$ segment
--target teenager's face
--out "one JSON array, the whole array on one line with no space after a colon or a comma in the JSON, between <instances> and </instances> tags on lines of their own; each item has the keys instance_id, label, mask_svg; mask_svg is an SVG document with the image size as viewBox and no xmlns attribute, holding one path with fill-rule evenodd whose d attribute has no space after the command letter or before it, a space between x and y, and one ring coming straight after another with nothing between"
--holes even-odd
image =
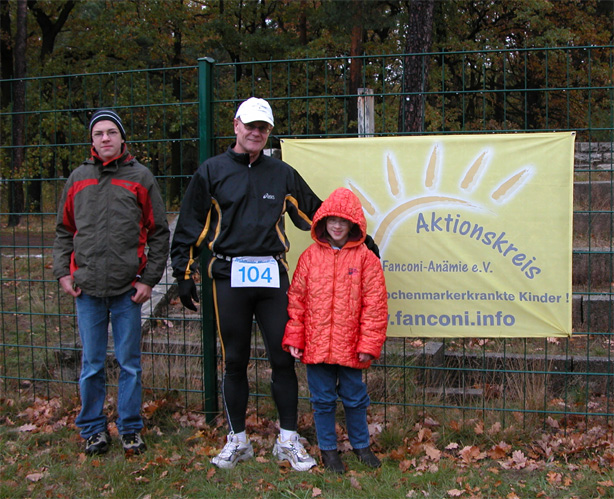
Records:
<instances>
[{"instance_id":1,"label":"teenager's face","mask_svg":"<svg viewBox=\"0 0 614 499\"><path fill-rule=\"evenodd\" d=\"M348 220L340 217L327 217L326 224L326 228L329 235L332 241L336 246L340 247L344 246L348 239L349 234L352 223Z\"/></svg>"},{"instance_id":2,"label":"teenager's face","mask_svg":"<svg viewBox=\"0 0 614 499\"><path fill-rule=\"evenodd\" d=\"M101 159L105 162L109 161L119 156L121 152L122 144L124 141L116 124L109 120L102 120L95 123L92 129L92 143Z\"/></svg>"},{"instance_id":3,"label":"teenager's face","mask_svg":"<svg viewBox=\"0 0 614 499\"><path fill-rule=\"evenodd\" d=\"M234 129L236 136L236 144L234 148L235 152L243 154L245 153L249 154L252 160L255 160L265 146L272 127L267 123L263 121L258 121L246 124L239 119L234 119Z\"/></svg>"}]
</instances>

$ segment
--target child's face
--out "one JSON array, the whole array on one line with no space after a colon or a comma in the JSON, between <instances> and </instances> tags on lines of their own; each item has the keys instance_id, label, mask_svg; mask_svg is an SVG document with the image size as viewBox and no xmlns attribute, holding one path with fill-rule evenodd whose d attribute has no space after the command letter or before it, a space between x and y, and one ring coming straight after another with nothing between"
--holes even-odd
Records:
<instances>
[{"instance_id":1,"label":"child's face","mask_svg":"<svg viewBox=\"0 0 614 499\"><path fill-rule=\"evenodd\" d=\"M326 228L329 235L332 241L336 246L340 247L344 246L348 239L349 234L352 224L349 220L339 217L327 217L326 224Z\"/></svg>"}]
</instances>

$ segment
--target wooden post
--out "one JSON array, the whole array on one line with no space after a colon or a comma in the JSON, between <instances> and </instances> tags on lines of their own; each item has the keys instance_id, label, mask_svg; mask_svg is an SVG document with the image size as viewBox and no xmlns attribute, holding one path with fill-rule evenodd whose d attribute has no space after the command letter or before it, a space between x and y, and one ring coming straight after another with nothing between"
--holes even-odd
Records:
<instances>
[{"instance_id":1,"label":"wooden post","mask_svg":"<svg viewBox=\"0 0 614 499\"><path fill-rule=\"evenodd\" d=\"M358 109L358 137L372 137L374 134L374 98L372 89L364 88L358 88L358 95L357 103Z\"/></svg>"}]
</instances>

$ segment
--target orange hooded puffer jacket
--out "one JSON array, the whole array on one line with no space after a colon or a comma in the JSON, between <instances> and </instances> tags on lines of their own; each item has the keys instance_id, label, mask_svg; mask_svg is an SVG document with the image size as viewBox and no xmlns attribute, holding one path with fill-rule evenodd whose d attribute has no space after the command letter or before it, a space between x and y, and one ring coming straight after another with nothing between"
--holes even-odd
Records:
<instances>
[{"instance_id":1,"label":"orange hooded puffer jacket","mask_svg":"<svg viewBox=\"0 0 614 499\"><path fill-rule=\"evenodd\" d=\"M379 260L375 254L365 246L366 222L359 199L352 191L339 187L326 199L314 216L311 233L315 243L308 247L299 259L288 294L288 311L290 317L281 346L288 352L291 345L303 350L302 362L307 364L328 363L363 369L369 367L370 362L359 362L357 353L369 353L376 359L380 356L381 348L386 338L387 316L387 297L383 271ZM355 224L350 231L348 242L340 249L333 249L326 238L326 218L330 216L341 217L349 220Z\"/></svg>"}]
</instances>

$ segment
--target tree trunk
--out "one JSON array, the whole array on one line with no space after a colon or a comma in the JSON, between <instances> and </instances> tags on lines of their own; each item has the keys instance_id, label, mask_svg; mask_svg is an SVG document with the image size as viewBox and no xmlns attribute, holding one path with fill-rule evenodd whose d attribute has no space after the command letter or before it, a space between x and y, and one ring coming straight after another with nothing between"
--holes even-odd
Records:
<instances>
[{"instance_id":1,"label":"tree trunk","mask_svg":"<svg viewBox=\"0 0 614 499\"><path fill-rule=\"evenodd\" d=\"M27 4L30 10L34 15L41 30L42 34L40 57L41 63L52 54L57 36L66 22L70 13L76 4L76 0L69 0L64 3L58 15L57 19L54 23L51 17L44 12L38 5L37 0L28 0Z\"/></svg>"},{"instance_id":2,"label":"tree trunk","mask_svg":"<svg viewBox=\"0 0 614 499\"><path fill-rule=\"evenodd\" d=\"M429 65L429 61L425 55L419 55L429 52L431 48L434 0L411 0L410 4L409 21L404 62L402 94L399 113L399 132L419 132L424 130L425 92L427 88Z\"/></svg>"},{"instance_id":3,"label":"tree trunk","mask_svg":"<svg viewBox=\"0 0 614 499\"><path fill-rule=\"evenodd\" d=\"M13 51L11 41L5 36L0 36L0 105L4 110L10 105L12 98L12 93L11 82L6 80L13 79ZM11 25L10 10L11 4L8 2L0 2L0 32L7 35L11 33Z\"/></svg>"},{"instance_id":4,"label":"tree trunk","mask_svg":"<svg viewBox=\"0 0 614 499\"><path fill-rule=\"evenodd\" d=\"M25 206L24 197L23 181L17 179L23 176L23 168L25 155L24 142L24 135L25 89L26 63L26 0L17 0L15 49L14 55L15 59L15 79L13 97L12 131L13 135L12 178L9 189L9 211L8 226L14 227L18 225Z\"/></svg>"},{"instance_id":5,"label":"tree trunk","mask_svg":"<svg viewBox=\"0 0 614 499\"><path fill-rule=\"evenodd\" d=\"M306 13L305 11L307 7L305 0L301 0L300 5L300 11L298 25L299 35L299 39L300 45L305 46L308 44L307 19Z\"/></svg>"},{"instance_id":6,"label":"tree trunk","mask_svg":"<svg viewBox=\"0 0 614 499\"><path fill-rule=\"evenodd\" d=\"M68 0L62 5L55 20L39 7L37 0L27 0L27 6L34 16L41 30L42 34L41 45L39 59L42 64L50 57L54 49L56 39L76 4L75 0ZM49 175L40 168L31 175L32 180L27 185L27 190L28 208L34 211L41 211L42 197L42 178Z\"/></svg>"},{"instance_id":7,"label":"tree trunk","mask_svg":"<svg viewBox=\"0 0 614 499\"><path fill-rule=\"evenodd\" d=\"M169 134L171 141L171 171L170 180L164 180L170 183L167 185L168 191L168 198L171 202L180 201L182 192L181 187L181 177L182 173L181 150L180 132L171 130ZM175 36L173 48L174 50L172 62L173 65L180 65L182 61L182 43L183 25L174 25ZM172 78L173 96L177 99L177 103L181 101L181 78L176 74Z\"/></svg>"}]
</instances>

